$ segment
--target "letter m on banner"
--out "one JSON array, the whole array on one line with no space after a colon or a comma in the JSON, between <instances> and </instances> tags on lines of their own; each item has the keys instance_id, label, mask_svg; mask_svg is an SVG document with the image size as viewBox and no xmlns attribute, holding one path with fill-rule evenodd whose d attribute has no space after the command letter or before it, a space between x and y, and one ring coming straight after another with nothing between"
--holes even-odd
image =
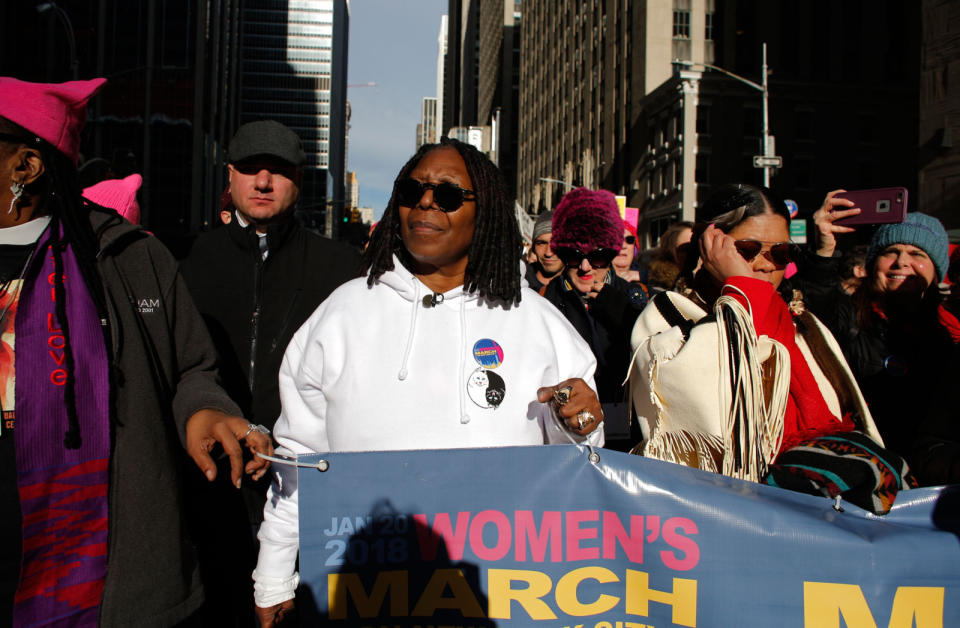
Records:
<instances>
[{"instance_id":1,"label":"letter m on banner","mask_svg":"<svg viewBox=\"0 0 960 628\"><path fill-rule=\"evenodd\" d=\"M805 628L879 628L859 585L808 581L804 583L804 606ZM912 587L904 586L897 588L893 601L888 628L943 628L944 604L944 587Z\"/></svg>"}]
</instances>

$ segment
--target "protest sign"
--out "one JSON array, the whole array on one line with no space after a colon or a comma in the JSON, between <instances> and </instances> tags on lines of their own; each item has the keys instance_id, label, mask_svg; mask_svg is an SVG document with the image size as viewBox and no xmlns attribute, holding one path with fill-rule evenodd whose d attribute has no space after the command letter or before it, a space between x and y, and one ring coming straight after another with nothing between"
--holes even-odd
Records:
<instances>
[{"instance_id":1,"label":"protest sign","mask_svg":"<svg viewBox=\"0 0 960 628\"><path fill-rule=\"evenodd\" d=\"M904 490L890 514L877 517L849 504L806 495L612 451L598 450L599 461L591 462L586 447L564 446L326 454L299 458L302 464L325 460L326 471L300 468L301 579L313 595L319 614L335 626L562 626L588 628L764 626L929 628L960 625L960 551L957 488Z\"/></svg>"}]
</instances>

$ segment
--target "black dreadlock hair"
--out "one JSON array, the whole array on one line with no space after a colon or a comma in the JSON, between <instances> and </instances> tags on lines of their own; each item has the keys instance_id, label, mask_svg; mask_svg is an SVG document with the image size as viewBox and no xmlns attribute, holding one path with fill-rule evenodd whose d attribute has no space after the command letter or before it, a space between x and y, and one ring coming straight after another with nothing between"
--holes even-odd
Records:
<instances>
[{"instance_id":1,"label":"black dreadlock hair","mask_svg":"<svg viewBox=\"0 0 960 628\"><path fill-rule=\"evenodd\" d=\"M52 245L55 269L54 290L56 315L64 337L64 366L67 374L64 391L69 424L64 439L64 446L70 449L78 449L82 443L76 402L75 363L70 336L70 323L67 316L64 278L63 253L69 245L73 249L82 277L97 311L101 323L108 320L105 294L96 262L98 243L89 220L89 209L82 199L75 166L65 155L27 130L4 118L0 118L0 132L22 138L20 144L39 150L45 169L44 174L26 190L28 194L43 194L47 197L45 209L51 217L50 229L55 238ZM14 142L0 140L15 148L19 146ZM108 341L109 335L104 327L104 342Z\"/></svg>"},{"instance_id":2,"label":"black dreadlock hair","mask_svg":"<svg viewBox=\"0 0 960 628\"><path fill-rule=\"evenodd\" d=\"M472 145L445 137L439 143L423 145L403 167L395 180L391 198L380 221L371 236L369 245L363 256L363 270L368 273L368 286L385 272L394 268L393 257L395 253L406 267L412 268L412 261L401 239L400 231L398 181L405 180L428 152L446 146L455 149L463 159L475 193L476 214L474 235L468 251L468 260L464 280L465 290L478 293L484 299L501 301L506 305L521 302L519 261L523 245L513 209L513 200L502 174L495 164Z\"/></svg>"}]
</instances>

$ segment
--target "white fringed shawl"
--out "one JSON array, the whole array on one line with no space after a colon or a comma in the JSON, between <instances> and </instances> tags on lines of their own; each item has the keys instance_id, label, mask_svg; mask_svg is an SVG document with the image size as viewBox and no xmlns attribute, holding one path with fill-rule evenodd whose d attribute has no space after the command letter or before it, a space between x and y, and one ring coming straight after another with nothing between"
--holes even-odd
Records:
<instances>
[{"instance_id":1,"label":"white fringed shawl","mask_svg":"<svg viewBox=\"0 0 960 628\"><path fill-rule=\"evenodd\" d=\"M634 353L628 377L631 398L645 439L634 451L648 457L687 465L747 480L759 481L778 454L782 441L790 378L790 360L786 347L767 336L756 337L750 313L734 298L722 295L713 307L713 324L700 324L686 330L669 322L655 302L646 307L634 327L631 343ZM691 321L699 321L708 314L690 300L676 293L664 293L681 316Z\"/></svg>"}]
</instances>

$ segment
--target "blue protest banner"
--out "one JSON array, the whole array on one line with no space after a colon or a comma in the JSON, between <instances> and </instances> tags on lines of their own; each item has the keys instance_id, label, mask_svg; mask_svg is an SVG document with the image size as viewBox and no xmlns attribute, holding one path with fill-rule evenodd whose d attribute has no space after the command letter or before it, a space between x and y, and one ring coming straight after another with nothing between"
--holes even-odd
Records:
<instances>
[{"instance_id":1,"label":"blue protest banner","mask_svg":"<svg viewBox=\"0 0 960 628\"><path fill-rule=\"evenodd\" d=\"M767 626L928 628L960 625L960 508L960 487L901 491L893 510L881 518L844 502L838 511L830 500L601 449L598 462L590 462L586 448L571 446L327 454L299 458L303 464L326 460L325 472L301 467L299 477L301 581L311 592L320 615L332 626L559 626L594 628Z\"/></svg>"}]
</instances>

